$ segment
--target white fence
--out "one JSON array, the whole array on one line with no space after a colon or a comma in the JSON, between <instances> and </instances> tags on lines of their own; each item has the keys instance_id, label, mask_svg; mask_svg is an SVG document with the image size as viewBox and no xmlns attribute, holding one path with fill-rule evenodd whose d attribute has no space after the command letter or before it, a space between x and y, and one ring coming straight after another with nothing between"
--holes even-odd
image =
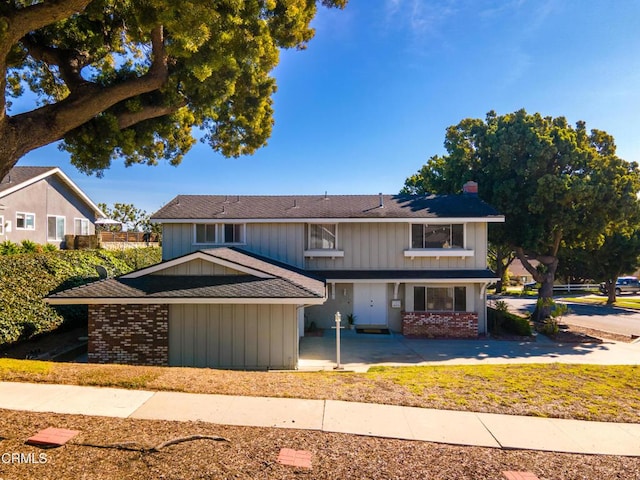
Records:
<instances>
[{"instance_id":1,"label":"white fence","mask_svg":"<svg viewBox=\"0 0 640 480\"><path fill-rule=\"evenodd\" d=\"M569 292L567 293L578 291L599 291L599 284L565 284L563 285L554 285L553 288L554 292L558 291L559 292ZM538 289L534 286L529 288L525 287L525 290L533 290Z\"/></svg>"}]
</instances>

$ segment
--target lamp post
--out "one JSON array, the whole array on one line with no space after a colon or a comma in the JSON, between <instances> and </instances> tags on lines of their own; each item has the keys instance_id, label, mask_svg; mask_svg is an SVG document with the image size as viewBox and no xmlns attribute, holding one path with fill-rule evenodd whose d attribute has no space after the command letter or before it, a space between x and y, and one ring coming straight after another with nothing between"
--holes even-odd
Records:
<instances>
[{"instance_id":1,"label":"lamp post","mask_svg":"<svg viewBox=\"0 0 640 480\"><path fill-rule=\"evenodd\" d=\"M334 367L334 370L343 370L341 365L340 352L340 334L341 324L341 316L340 312L336 312L335 316L335 320L336 326L332 328L336 328L336 367Z\"/></svg>"}]
</instances>

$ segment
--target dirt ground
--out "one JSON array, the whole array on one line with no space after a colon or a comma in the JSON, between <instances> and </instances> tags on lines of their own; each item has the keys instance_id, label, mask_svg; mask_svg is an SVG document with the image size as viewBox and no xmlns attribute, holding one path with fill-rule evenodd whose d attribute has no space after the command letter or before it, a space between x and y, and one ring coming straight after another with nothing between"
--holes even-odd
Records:
<instances>
[{"instance_id":1,"label":"dirt ground","mask_svg":"<svg viewBox=\"0 0 640 480\"><path fill-rule=\"evenodd\" d=\"M588 479L640 479L640 458L579 455L452 446L439 444L296 430L223 426L198 422L169 422L21 412L0 410L0 479L5 480L92 479L311 479L504 479L502 471L530 471L543 480ZM80 434L63 447L45 450L24 444L25 439L48 426L80 430ZM224 436L228 441L195 440L167 447L153 453L87 446L131 442L149 446L178 437L197 435ZM277 458L281 448L310 451L312 458L312 469L278 464ZM23 462L10 460L15 453L22 454Z\"/></svg>"}]
</instances>

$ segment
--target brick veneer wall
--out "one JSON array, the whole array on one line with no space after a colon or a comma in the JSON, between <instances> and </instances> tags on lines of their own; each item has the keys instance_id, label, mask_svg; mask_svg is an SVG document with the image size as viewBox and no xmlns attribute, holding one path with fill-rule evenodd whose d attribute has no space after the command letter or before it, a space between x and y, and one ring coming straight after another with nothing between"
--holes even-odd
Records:
<instances>
[{"instance_id":1,"label":"brick veneer wall","mask_svg":"<svg viewBox=\"0 0 640 480\"><path fill-rule=\"evenodd\" d=\"M474 338L478 337L478 314L473 312L402 312L402 334L409 337L427 337L431 338L444 337L467 338Z\"/></svg>"},{"instance_id":2,"label":"brick veneer wall","mask_svg":"<svg viewBox=\"0 0 640 480\"><path fill-rule=\"evenodd\" d=\"M113 363L143 365L168 365L168 305L89 305L89 328L88 361L94 363Z\"/></svg>"}]
</instances>

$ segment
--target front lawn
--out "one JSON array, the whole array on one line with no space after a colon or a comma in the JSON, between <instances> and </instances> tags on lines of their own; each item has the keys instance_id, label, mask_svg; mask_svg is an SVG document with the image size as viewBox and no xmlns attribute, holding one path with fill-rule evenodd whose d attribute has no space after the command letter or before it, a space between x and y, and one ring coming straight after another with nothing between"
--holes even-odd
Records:
<instances>
[{"instance_id":1,"label":"front lawn","mask_svg":"<svg viewBox=\"0 0 640 480\"><path fill-rule=\"evenodd\" d=\"M302 372L252 372L189 368L55 363L24 360L0 359L0 380L70 384L214 394L327 399L494 413L604 421L640 423L640 367L552 364L520 365L389 367L375 367L366 373Z\"/></svg>"},{"instance_id":2,"label":"front lawn","mask_svg":"<svg viewBox=\"0 0 640 480\"><path fill-rule=\"evenodd\" d=\"M600 295L587 295L589 296L573 297L561 298L560 301L567 302L601 305L606 305L607 297ZM640 309L640 298L635 297L631 298L624 296L616 296L616 302L612 305L621 308Z\"/></svg>"}]
</instances>

